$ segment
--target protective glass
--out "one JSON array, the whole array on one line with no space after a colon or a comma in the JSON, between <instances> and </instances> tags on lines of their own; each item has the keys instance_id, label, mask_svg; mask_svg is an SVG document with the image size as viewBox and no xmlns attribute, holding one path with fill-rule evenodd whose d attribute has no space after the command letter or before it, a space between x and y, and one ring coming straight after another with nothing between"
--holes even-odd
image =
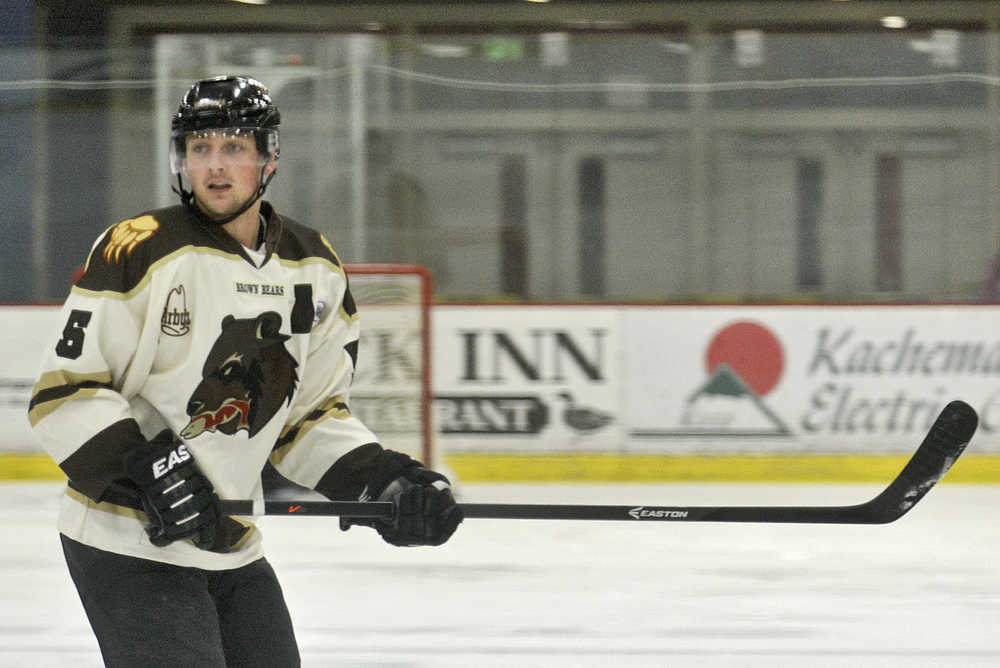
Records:
<instances>
[{"instance_id":1,"label":"protective glass","mask_svg":"<svg viewBox=\"0 0 1000 668\"><path fill-rule=\"evenodd\" d=\"M171 169L174 174L212 168L235 168L249 166L261 166L278 155L278 134L273 128L222 128L193 131L179 131L174 133L170 145L170 157Z\"/></svg>"}]
</instances>

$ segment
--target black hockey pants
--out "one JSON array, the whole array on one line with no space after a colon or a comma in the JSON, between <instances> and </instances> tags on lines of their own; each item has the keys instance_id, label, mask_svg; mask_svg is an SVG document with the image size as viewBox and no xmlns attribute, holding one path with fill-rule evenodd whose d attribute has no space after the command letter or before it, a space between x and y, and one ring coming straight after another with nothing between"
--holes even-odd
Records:
<instances>
[{"instance_id":1,"label":"black hockey pants","mask_svg":"<svg viewBox=\"0 0 1000 668\"><path fill-rule=\"evenodd\" d=\"M301 664L288 610L274 571L264 558L234 570L215 571L187 568L121 555L96 549L61 536L68 567L96 636L106 665L110 668L146 668L187 666L200 668L249 667L292 668Z\"/></svg>"}]
</instances>

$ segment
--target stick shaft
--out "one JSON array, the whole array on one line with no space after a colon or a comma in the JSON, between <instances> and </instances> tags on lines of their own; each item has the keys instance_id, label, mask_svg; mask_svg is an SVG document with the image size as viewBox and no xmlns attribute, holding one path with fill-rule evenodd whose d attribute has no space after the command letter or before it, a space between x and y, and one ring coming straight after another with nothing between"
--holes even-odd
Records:
<instances>
[{"instance_id":1,"label":"stick shaft","mask_svg":"<svg viewBox=\"0 0 1000 668\"><path fill-rule=\"evenodd\" d=\"M520 519L602 520L680 522L844 523L864 523L864 513L855 511L856 507L803 507L711 506L668 506L570 505L494 504L462 504L465 517L481 518Z\"/></svg>"},{"instance_id":2,"label":"stick shaft","mask_svg":"<svg viewBox=\"0 0 1000 668\"><path fill-rule=\"evenodd\" d=\"M953 401L945 407L912 457L900 473L878 496L863 504L848 506L659 506L508 504L468 503L460 505L466 518L514 519L709 522L806 523L815 524L881 524L894 521L911 509L949 469L962 452L977 428L978 418L973 408L962 401ZM393 504L388 502L311 501L289 502L266 501L264 505L264 515L337 516L364 518L388 518L393 516ZM254 510L252 501L221 501L222 513L230 515L252 515Z\"/></svg>"},{"instance_id":3,"label":"stick shaft","mask_svg":"<svg viewBox=\"0 0 1000 668\"><path fill-rule=\"evenodd\" d=\"M637 506L615 505L464 503L459 505L466 518L542 520L662 521L677 522L754 522L777 523L873 523L864 511L865 506L821 507L690 506ZM392 516L393 506L388 502L350 502L326 501L273 502L268 500L264 505L264 516L338 516L364 518L387 518ZM223 515L254 515L252 501L221 501Z\"/></svg>"}]
</instances>

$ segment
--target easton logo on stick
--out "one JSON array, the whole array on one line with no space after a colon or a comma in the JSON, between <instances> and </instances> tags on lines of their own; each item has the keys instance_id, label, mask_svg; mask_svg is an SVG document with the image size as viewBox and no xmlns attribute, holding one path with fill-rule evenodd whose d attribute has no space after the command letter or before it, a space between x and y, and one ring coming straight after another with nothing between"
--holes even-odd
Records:
<instances>
[{"instance_id":1,"label":"easton logo on stick","mask_svg":"<svg viewBox=\"0 0 1000 668\"><path fill-rule=\"evenodd\" d=\"M688 517L688 511L680 510L658 509L647 509L642 506L630 509L628 514L635 519L658 519L671 518L682 519Z\"/></svg>"}]
</instances>

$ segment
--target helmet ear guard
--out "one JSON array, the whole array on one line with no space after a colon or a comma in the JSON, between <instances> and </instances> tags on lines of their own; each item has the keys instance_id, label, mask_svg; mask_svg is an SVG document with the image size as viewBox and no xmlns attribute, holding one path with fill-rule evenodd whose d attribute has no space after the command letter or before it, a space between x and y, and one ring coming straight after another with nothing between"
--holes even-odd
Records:
<instances>
[{"instance_id":1,"label":"helmet ear guard","mask_svg":"<svg viewBox=\"0 0 1000 668\"><path fill-rule=\"evenodd\" d=\"M177 175L177 187L172 188L180 197L183 204L205 223L222 225L230 222L247 210L262 196L277 170L273 169L267 174L268 165L273 165L279 158L278 127L280 123L280 113L274 104L266 87L252 77L228 75L198 81L186 93L171 123L170 162L172 172ZM184 188L183 178L188 136L202 132L220 132L233 135L252 133L255 138L257 150L262 157L260 164L260 184L257 190L237 212L222 219L210 219L195 205L193 192Z\"/></svg>"}]
</instances>

